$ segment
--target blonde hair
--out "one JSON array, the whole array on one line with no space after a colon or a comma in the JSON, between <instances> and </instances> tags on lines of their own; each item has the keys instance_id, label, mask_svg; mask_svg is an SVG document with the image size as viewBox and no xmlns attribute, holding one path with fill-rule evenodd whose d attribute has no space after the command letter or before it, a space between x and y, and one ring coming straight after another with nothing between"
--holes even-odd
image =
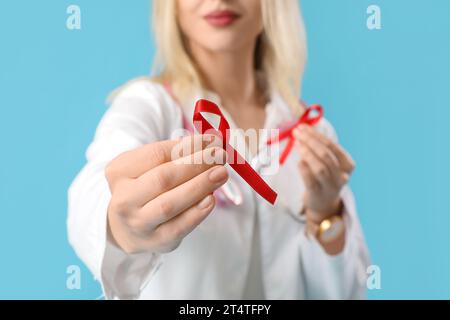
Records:
<instances>
[{"instance_id":1,"label":"blonde hair","mask_svg":"<svg viewBox=\"0 0 450 320\"><path fill-rule=\"evenodd\" d=\"M306 36L298 2L298 0L262 0L263 31L258 40L255 55L255 68L262 73L270 90L277 90L294 111L300 111L298 96L300 92L306 59ZM196 90L202 90L202 80L196 67L185 47L183 37L176 18L176 0L153 0L153 26L157 49L153 72L159 75L156 79L161 82L171 82L173 93L181 100L188 99L190 94Z\"/></svg>"}]
</instances>

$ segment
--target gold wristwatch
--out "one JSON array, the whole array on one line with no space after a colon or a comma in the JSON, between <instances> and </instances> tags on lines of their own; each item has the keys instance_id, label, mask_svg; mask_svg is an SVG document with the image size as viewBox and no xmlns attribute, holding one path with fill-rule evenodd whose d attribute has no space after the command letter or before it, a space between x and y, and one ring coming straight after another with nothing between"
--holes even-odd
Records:
<instances>
[{"instance_id":1,"label":"gold wristwatch","mask_svg":"<svg viewBox=\"0 0 450 320\"><path fill-rule=\"evenodd\" d=\"M307 219L306 224L306 230L307 234L311 235L317 238L320 242L325 244L333 242L340 237L345 230L345 224L342 215L335 215L326 219L325 219L319 223L314 223L311 219Z\"/></svg>"}]
</instances>

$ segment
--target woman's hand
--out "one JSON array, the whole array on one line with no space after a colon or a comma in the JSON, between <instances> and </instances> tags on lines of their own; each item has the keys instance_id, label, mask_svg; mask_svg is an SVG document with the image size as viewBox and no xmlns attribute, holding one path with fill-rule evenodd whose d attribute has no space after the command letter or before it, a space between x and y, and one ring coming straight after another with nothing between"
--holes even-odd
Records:
<instances>
[{"instance_id":1,"label":"woman's hand","mask_svg":"<svg viewBox=\"0 0 450 320\"><path fill-rule=\"evenodd\" d=\"M307 216L314 222L319 223L329 217L340 213L342 206L342 202L340 198L340 192L342 188L349 180L351 174L355 167L354 162L350 155L340 146L321 134L311 127L304 125L300 125L293 133L299 144L301 159L299 166L306 188L304 200Z\"/></svg>"},{"instance_id":2,"label":"woman's hand","mask_svg":"<svg viewBox=\"0 0 450 320\"><path fill-rule=\"evenodd\" d=\"M157 142L120 155L109 164L105 171L112 195L108 210L108 220L109 234L113 241L127 253L137 253L146 251L159 253L171 251L178 247L184 237L203 221L215 206L215 200L212 193L227 181L228 177L227 170L221 165L215 164L224 164L226 155L223 149L199 135L184 138L180 141L167 141ZM174 146L180 150L198 151L173 161Z\"/></svg>"}]
</instances>

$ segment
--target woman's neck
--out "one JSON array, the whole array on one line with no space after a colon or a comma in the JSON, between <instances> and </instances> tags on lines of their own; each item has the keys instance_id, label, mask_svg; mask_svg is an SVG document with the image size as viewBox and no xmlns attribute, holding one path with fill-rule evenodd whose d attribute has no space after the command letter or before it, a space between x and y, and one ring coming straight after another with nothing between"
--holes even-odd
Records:
<instances>
[{"instance_id":1,"label":"woman's neck","mask_svg":"<svg viewBox=\"0 0 450 320\"><path fill-rule=\"evenodd\" d=\"M249 46L239 51L214 53L192 45L191 51L207 88L220 96L221 100L221 104L228 112L238 127L242 129L246 132L250 129L257 130L264 127L265 119L265 110L266 98L264 90L258 82L257 75L254 69L254 46ZM259 142L258 130L256 133L256 141L246 137L245 142L249 151L253 156L257 153Z\"/></svg>"},{"instance_id":2,"label":"woman's neck","mask_svg":"<svg viewBox=\"0 0 450 320\"><path fill-rule=\"evenodd\" d=\"M242 48L242 50L236 51L212 52L195 45L191 45L190 49L205 83L206 87L220 96L224 105L229 109L237 108L243 104L255 105L261 103L261 94L254 68L254 45L250 45Z\"/></svg>"}]
</instances>

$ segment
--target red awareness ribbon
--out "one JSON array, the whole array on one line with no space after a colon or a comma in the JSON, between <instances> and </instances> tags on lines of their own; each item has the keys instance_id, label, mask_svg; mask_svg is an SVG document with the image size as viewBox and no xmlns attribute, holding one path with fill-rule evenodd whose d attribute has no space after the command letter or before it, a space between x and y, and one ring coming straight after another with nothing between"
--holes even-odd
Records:
<instances>
[{"instance_id":1,"label":"red awareness ribbon","mask_svg":"<svg viewBox=\"0 0 450 320\"><path fill-rule=\"evenodd\" d=\"M280 156L279 163L283 165L291 151L295 143L295 139L293 135L293 132L295 128L302 124L313 126L319 122L323 117L324 111L321 105L313 105L307 108L303 114L296 123L289 128L280 132L279 134L275 136L270 138L267 142L268 145L281 141L285 139L289 139L288 143L283 151Z\"/></svg>"},{"instance_id":2,"label":"red awareness ribbon","mask_svg":"<svg viewBox=\"0 0 450 320\"><path fill-rule=\"evenodd\" d=\"M228 159L232 159L232 163L228 162L231 168L237 172L254 190L266 200L273 205L277 199L277 194L245 160L229 143L229 131L230 127L227 121L217 105L210 101L202 99L196 102L193 118L194 127L202 134L206 132L220 137L223 141L223 148L227 153ZM207 113L214 114L220 117L219 127L217 131L203 116L201 113Z\"/></svg>"}]
</instances>

